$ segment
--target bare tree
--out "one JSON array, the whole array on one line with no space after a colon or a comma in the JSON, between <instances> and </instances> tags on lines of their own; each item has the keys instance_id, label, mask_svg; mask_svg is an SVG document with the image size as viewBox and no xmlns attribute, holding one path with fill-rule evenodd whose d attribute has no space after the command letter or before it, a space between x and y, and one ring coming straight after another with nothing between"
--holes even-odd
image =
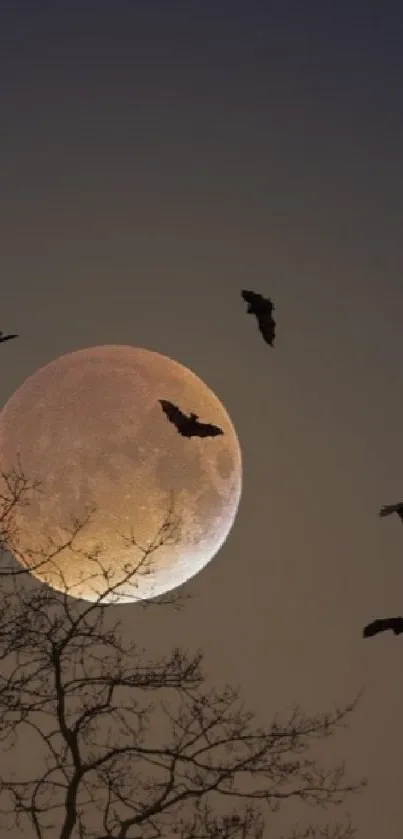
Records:
<instances>
[{"instance_id":1,"label":"bare tree","mask_svg":"<svg viewBox=\"0 0 403 839\"><path fill-rule=\"evenodd\" d=\"M41 839L212 839L260 839L272 814L289 799L297 799L310 805L339 805L363 784L346 782L344 767L323 768L315 753L316 742L333 735L353 711L355 702L327 714L307 715L297 708L286 720L274 719L266 728L258 727L253 714L244 708L238 691L229 687L219 690L210 687L202 668L202 654L189 655L179 648L160 660L149 659L145 650L125 638L118 607L79 600L37 582L5 552L15 540L13 509L24 500L24 489L33 489L9 478L1 500L5 513L0 522L3 532L3 562L0 571L3 594L0 621L0 808L1 828L12 831L12 839L27 835ZM153 543L140 548L142 564L148 564L164 542L177 538L177 524L171 507ZM311 826L293 832L292 839L345 839L354 834L350 823L316 830ZM80 525L76 522L70 537L73 541ZM165 601L178 605L176 596ZM22 759L29 749L30 761ZM14 507L9 498L16 494ZM106 579L105 592L111 590Z\"/></svg>"}]
</instances>

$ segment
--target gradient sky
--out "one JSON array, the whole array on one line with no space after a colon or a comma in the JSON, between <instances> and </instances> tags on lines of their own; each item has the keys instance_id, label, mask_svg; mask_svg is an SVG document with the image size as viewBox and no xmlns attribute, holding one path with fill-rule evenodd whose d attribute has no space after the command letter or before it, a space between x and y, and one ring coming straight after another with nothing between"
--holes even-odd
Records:
<instances>
[{"instance_id":1,"label":"gradient sky","mask_svg":"<svg viewBox=\"0 0 403 839\"><path fill-rule=\"evenodd\" d=\"M347 803L361 839L401 839L403 826L401 787L403 640L387 634L363 641L361 628L374 617L403 614L403 530L398 518L378 519L379 506L403 498L402 451L403 192L402 13L396 3L191 0L71 0L54 3L37 0L1 0L0 102L1 329L20 332L20 339L1 348L0 405L35 370L61 354L95 344L134 344L164 353L193 369L222 399L238 431L244 458L244 492L233 532L215 560L185 587L195 597L180 614L120 606L128 630L159 652L179 643L204 650L209 674L217 683L241 684L244 697L263 722L298 703L308 712L330 709L366 689L349 727L327 746L329 761L345 757L351 779L368 776L369 788ZM273 351L262 342L238 294L242 286L271 295L275 303L279 337ZM268 836L293 822L286 807L268 827Z\"/></svg>"}]
</instances>

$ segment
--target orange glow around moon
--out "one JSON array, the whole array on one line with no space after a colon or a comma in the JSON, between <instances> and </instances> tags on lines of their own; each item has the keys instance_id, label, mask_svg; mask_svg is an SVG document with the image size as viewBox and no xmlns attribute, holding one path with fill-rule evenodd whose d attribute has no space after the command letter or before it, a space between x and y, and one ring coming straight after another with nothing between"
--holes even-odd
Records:
<instances>
[{"instance_id":1,"label":"orange glow around moon","mask_svg":"<svg viewBox=\"0 0 403 839\"><path fill-rule=\"evenodd\" d=\"M195 374L182 365L153 351L127 346L97 346L64 355L38 370L12 395L0 414L0 467L2 474L14 468L18 458L26 478L40 481L40 488L16 514L15 555L30 569L37 563L40 551L48 558L53 545L66 544L73 522L92 510L91 517L72 542L31 573L60 592L67 590L69 594L92 602L113 584L114 588L101 602L121 603L154 597L176 588L199 572L216 554L232 527L240 499L242 479L241 451L232 422L218 398ZM183 438L163 414L158 399L169 399L186 412L194 411L204 421L219 425L225 433L217 438ZM179 527L177 541L163 545L150 555L151 563L140 564L144 548L152 542L165 519L172 497ZM107 584L99 564L111 574ZM133 576L127 581L128 567Z\"/></svg>"}]
</instances>

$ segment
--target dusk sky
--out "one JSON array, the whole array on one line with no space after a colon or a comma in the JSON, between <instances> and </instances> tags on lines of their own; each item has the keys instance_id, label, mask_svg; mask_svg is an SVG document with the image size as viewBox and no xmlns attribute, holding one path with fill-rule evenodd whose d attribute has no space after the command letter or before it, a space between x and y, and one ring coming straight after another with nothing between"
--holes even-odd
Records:
<instances>
[{"instance_id":1,"label":"dusk sky","mask_svg":"<svg viewBox=\"0 0 403 839\"><path fill-rule=\"evenodd\" d=\"M73 0L50 3L43 0L1 0L0 97L1 330L19 332L20 338L1 347L0 406L36 370L64 353L101 344L129 344L163 353L194 371L219 397L234 423L243 453L243 489L238 514L228 539L213 561L183 588L192 597L182 612L119 606L128 632L158 653L180 644L203 653L211 682L240 684L245 700L263 722L297 704L310 713L330 709L364 692L348 727L324 748L329 761L345 759L350 779L368 778L368 788L347 802L359 839L401 839L403 828L401 766L403 731L403 638L386 633L364 641L361 630L372 618L403 615L403 526L397 517L378 519L380 506L402 500L403 224L403 14L396 3L205 0ZM272 297L278 326L274 350L264 343L239 294L243 287ZM295 810L285 806L266 828L270 839L294 823Z\"/></svg>"}]
</instances>

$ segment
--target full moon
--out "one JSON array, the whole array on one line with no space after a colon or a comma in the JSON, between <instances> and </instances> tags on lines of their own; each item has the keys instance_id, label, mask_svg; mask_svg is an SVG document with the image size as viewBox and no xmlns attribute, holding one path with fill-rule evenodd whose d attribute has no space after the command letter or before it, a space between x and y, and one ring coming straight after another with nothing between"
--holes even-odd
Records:
<instances>
[{"instance_id":1,"label":"full moon","mask_svg":"<svg viewBox=\"0 0 403 839\"><path fill-rule=\"evenodd\" d=\"M30 492L26 505L16 505L14 534L10 547L16 559L37 578L57 590L94 603L100 596L103 603L126 603L160 596L189 580L213 558L226 539L234 521L241 496L242 464L239 442L231 420L218 398L198 376L182 365L158 353L130 346L109 345L89 348L63 355L38 370L12 395L0 414L0 472L7 475L19 464L28 481L39 481L38 489ZM187 413L195 412L202 421L218 425L225 434L211 438L183 438L161 410L159 399L171 400ZM76 522L82 522L71 539Z\"/></svg>"}]
</instances>

